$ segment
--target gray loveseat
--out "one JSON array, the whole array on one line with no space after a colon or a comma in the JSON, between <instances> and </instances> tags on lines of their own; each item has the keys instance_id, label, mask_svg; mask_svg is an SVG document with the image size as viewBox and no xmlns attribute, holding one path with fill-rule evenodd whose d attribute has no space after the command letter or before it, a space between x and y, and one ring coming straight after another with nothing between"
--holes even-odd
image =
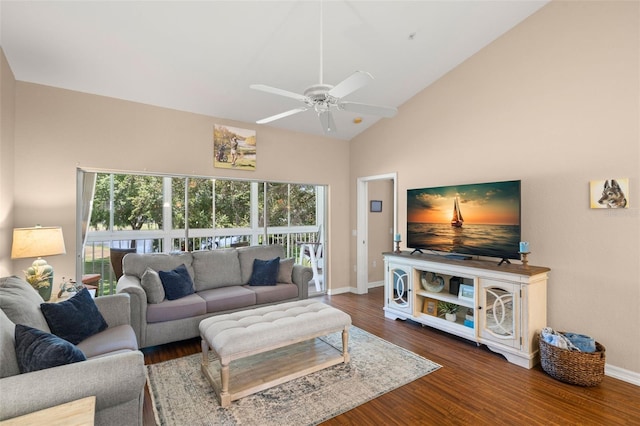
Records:
<instances>
[{"instance_id":1,"label":"gray loveseat","mask_svg":"<svg viewBox=\"0 0 640 426\"><path fill-rule=\"evenodd\" d=\"M50 328L40 308L43 299L27 282L17 277L3 277L0 281L0 421L90 396L96 395L95 425L141 425L144 389L146 379L143 354L138 350L133 330L129 324L130 311L128 295L106 296L94 299L98 309L106 321L109 328L82 341L76 345L84 354L88 360L20 374L15 347L15 324L21 324L50 333Z\"/></svg>"},{"instance_id":2,"label":"gray loveseat","mask_svg":"<svg viewBox=\"0 0 640 426\"><path fill-rule=\"evenodd\" d=\"M312 277L312 269L295 263L293 258L284 259L284 248L279 245L268 245L191 252L143 254L127 254L123 259L123 275L118 281L117 292L129 294L131 302L131 322L141 348L198 337L200 321L210 316L295 300L306 299L308 295L308 283ZM174 270L184 264L193 282L195 293L175 300L151 300L156 297L145 283L147 268L157 272ZM277 285L255 286L248 285L253 269L254 259L271 260L277 257L281 258Z\"/></svg>"}]
</instances>

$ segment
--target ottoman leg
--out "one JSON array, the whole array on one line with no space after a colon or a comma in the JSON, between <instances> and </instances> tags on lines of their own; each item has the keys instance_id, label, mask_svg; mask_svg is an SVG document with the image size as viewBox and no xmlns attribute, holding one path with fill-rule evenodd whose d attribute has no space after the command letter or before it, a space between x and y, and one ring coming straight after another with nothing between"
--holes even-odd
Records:
<instances>
[{"instance_id":1,"label":"ottoman leg","mask_svg":"<svg viewBox=\"0 0 640 426\"><path fill-rule=\"evenodd\" d=\"M202 356L202 365L206 367L207 365L208 367L208 353L209 347L207 341L204 339L201 340Z\"/></svg>"},{"instance_id":2,"label":"ottoman leg","mask_svg":"<svg viewBox=\"0 0 640 426\"><path fill-rule=\"evenodd\" d=\"M343 349L342 351L343 355L344 363L348 363L350 359L350 357L348 351L348 342L349 334L348 327L345 327L342 333L342 339Z\"/></svg>"},{"instance_id":3,"label":"ottoman leg","mask_svg":"<svg viewBox=\"0 0 640 426\"><path fill-rule=\"evenodd\" d=\"M230 405L231 399L229 392L229 360L221 360L221 372L220 370L221 378L221 384L220 403L222 407L226 407Z\"/></svg>"}]
</instances>

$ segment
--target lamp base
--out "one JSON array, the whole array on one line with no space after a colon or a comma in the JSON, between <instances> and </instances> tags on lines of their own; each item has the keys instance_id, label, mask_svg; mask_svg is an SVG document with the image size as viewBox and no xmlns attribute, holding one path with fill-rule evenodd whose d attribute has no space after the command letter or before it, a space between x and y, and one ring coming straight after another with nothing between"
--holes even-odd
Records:
<instances>
[{"instance_id":1,"label":"lamp base","mask_svg":"<svg viewBox=\"0 0 640 426\"><path fill-rule=\"evenodd\" d=\"M32 264L25 272L25 278L38 292L44 301L49 301L51 297L53 282L53 269L44 259L38 258Z\"/></svg>"}]
</instances>

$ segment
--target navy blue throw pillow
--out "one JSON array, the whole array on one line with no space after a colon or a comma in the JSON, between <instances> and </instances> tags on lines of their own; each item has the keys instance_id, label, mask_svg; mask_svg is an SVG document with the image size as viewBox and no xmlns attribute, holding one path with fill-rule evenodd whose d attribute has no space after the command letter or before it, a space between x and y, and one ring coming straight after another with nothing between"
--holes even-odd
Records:
<instances>
[{"instance_id":1,"label":"navy blue throw pillow","mask_svg":"<svg viewBox=\"0 0 640 426\"><path fill-rule=\"evenodd\" d=\"M191 294L195 292L192 280L185 265L184 264L171 271L158 271L164 289L166 298L169 300L176 300Z\"/></svg>"},{"instance_id":2,"label":"navy blue throw pillow","mask_svg":"<svg viewBox=\"0 0 640 426\"><path fill-rule=\"evenodd\" d=\"M275 259L267 260L254 259L252 274L248 285L255 286L267 286L276 285L280 263L280 257L276 257Z\"/></svg>"},{"instance_id":3,"label":"navy blue throw pillow","mask_svg":"<svg viewBox=\"0 0 640 426\"><path fill-rule=\"evenodd\" d=\"M93 298L87 289L83 288L68 300L58 303L44 303L40 305L46 320L52 333L70 342L75 345L89 337L106 329L108 326L102 315L98 309Z\"/></svg>"},{"instance_id":4,"label":"navy blue throw pillow","mask_svg":"<svg viewBox=\"0 0 640 426\"><path fill-rule=\"evenodd\" d=\"M86 360L84 353L71 343L61 338L37 329L20 324L17 324L15 328L15 348L19 369L21 373L25 373L59 366Z\"/></svg>"}]
</instances>

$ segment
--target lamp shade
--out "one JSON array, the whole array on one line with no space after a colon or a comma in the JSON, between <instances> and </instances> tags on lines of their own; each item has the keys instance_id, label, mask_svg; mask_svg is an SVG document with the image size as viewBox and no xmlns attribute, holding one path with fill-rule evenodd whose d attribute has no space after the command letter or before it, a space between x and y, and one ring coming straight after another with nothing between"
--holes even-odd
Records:
<instances>
[{"instance_id":1,"label":"lamp shade","mask_svg":"<svg viewBox=\"0 0 640 426\"><path fill-rule=\"evenodd\" d=\"M63 235L61 227L43 227L38 226L30 228L15 228L13 231L13 241L11 255L11 259L29 258L58 255L66 253Z\"/></svg>"}]
</instances>

